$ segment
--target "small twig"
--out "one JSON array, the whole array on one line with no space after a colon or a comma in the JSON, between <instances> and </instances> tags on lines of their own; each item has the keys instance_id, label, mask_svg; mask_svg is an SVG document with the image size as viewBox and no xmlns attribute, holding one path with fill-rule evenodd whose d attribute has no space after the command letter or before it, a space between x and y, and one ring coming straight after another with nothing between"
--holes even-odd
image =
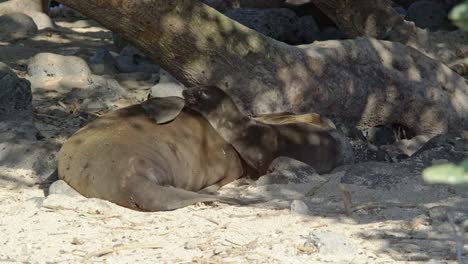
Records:
<instances>
[{"instance_id":1,"label":"small twig","mask_svg":"<svg viewBox=\"0 0 468 264\"><path fill-rule=\"evenodd\" d=\"M204 219L214 224L219 226L220 224L217 222L213 220L197 214L195 214L193 215Z\"/></svg>"},{"instance_id":2,"label":"small twig","mask_svg":"<svg viewBox=\"0 0 468 264\"><path fill-rule=\"evenodd\" d=\"M82 262L88 262L91 258L96 257L101 257L108 254L113 253L120 251L126 250L141 249L158 249L162 248L161 246L153 244L134 244L136 245L121 246L106 248L95 251L85 255Z\"/></svg>"},{"instance_id":3,"label":"small twig","mask_svg":"<svg viewBox=\"0 0 468 264\"><path fill-rule=\"evenodd\" d=\"M34 113L34 115L41 117L49 118L51 119L60 120L64 118L59 117L46 114L40 113Z\"/></svg>"},{"instance_id":4,"label":"small twig","mask_svg":"<svg viewBox=\"0 0 468 264\"><path fill-rule=\"evenodd\" d=\"M240 244L235 242L228 239L226 239L224 240L234 245L239 246L244 246Z\"/></svg>"}]
</instances>

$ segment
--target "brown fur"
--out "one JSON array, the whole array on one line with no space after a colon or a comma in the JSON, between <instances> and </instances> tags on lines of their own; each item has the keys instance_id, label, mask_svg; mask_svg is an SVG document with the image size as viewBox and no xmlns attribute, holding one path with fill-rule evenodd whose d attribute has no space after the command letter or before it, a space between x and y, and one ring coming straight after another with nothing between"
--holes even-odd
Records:
<instances>
[{"instance_id":1,"label":"brown fur","mask_svg":"<svg viewBox=\"0 0 468 264\"><path fill-rule=\"evenodd\" d=\"M197 111L207 119L210 123L226 141L230 142L244 160L251 166L257 169L260 174L264 174L272 161L279 156L284 156L296 159L312 166L320 173L328 172L343 162L343 156L341 152L342 143L334 137L332 132L317 126L302 122L290 122L291 119L283 124L275 124L259 122L242 114L229 96L223 91L216 87L194 87L184 91L183 94L186 100L186 107Z\"/></svg>"},{"instance_id":2,"label":"brown fur","mask_svg":"<svg viewBox=\"0 0 468 264\"><path fill-rule=\"evenodd\" d=\"M182 111L174 121L161 125L157 124L144 110L141 105L134 105L110 113L98 119L79 130L61 148L58 158L58 168L59 178L64 180L84 196L104 199L129 208L145 211L155 211L170 210L186 206L197 202L218 200L236 204L235 200L195 192L213 186L221 186L243 176L243 169L240 158L232 146L220 137L205 119L197 113L186 110Z\"/></svg>"}]
</instances>

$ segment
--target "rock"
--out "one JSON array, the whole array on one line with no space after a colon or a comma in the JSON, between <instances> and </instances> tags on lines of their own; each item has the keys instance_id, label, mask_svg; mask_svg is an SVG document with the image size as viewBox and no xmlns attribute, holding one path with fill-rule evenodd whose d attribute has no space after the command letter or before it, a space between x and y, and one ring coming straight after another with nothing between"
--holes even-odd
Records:
<instances>
[{"instance_id":1,"label":"rock","mask_svg":"<svg viewBox=\"0 0 468 264\"><path fill-rule=\"evenodd\" d=\"M89 81L91 73L90 69L85 61L79 57L73 56L63 56L58 54L48 53L40 53L29 60L27 71L29 76L35 78L43 79L61 77L73 77L73 79L78 80Z\"/></svg>"},{"instance_id":2,"label":"rock","mask_svg":"<svg viewBox=\"0 0 468 264\"><path fill-rule=\"evenodd\" d=\"M406 19L414 22L419 27L423 28L427 28L431 30L436 30L441 28L447 24L447 12L443 4L433 1L425 0L421 0L415 2L409 6L408 10L408 14Z\"/></svg>"},{"instance_id":3,"label":"rock","mask_svg":"<svg viewBox=\"0 0 468 264\"><path fill-rule=\"evenodd\" d=\"M54 7L52 7L49 9L49 13L50 17L57 17L76 18L84 18L84 16L77 11L66 6L62 4L59 5Z\"/></svg>"},{"instance_id":4,"label":"rock","mask_svg":"<svg viewBox=\"0 0 468 264\"><path fill-rule=\"evenodd\" d=\"M116 61L115 59L107 49L103 48L98 48L95 53L90 59L89 62L89 66L94 74L102 75L106 74L108 75L112 75L116 73L117 72L116 65Z\"/></svg>"},{"instance_id":5,"label":"rock","mask_svg":"<svg viewBox=\"0 0 468 264\"><path fill-rule=\"evenodd\" d=\"M402 17L406 17L407 16L407 12L406 9L402 8L404 7L399 6L396 6L392 8Z\"/></svg>"},{"instance_id":6,"label":"rock","mask_svg":"<svg viewBox=\"0 0 468 264\"><path fill-rule=\"evenodd\" d=\"M11 0L4 2L0 3L0 15L19 12L28 12L33 11L40 12L44 11L42 9L41 1L39 0Z\"/></svg>"},{"instance_id":7,"label":"rock","mask_svg":"<svg viewBox=\"0 0 468 264\"><path fill-rule=\"evenodd\" d=\"M29 81L20 78L6 65L0 62L0 142L15 138L18 139L34 139L37 132L33 124L32 109L32 98L31 87Z\"/></svg>"},{"instance_id":8,"label":"rock","mask_svg":"<svg viewBox=\"0 0 468 264\"><path fill-rule=\"evenodd\" d=\"M304 201L300 200L294 200L291 204L291 212L299 214L307 215L311 212L310 211L307 205Z\"/></svg>"},{"instance_id":9,"label":"rock","mask_svg":"<svg viewBox=\"0 0 468 264\"><path fill-rule=\"evenodd\" d=\"M256 186L275 184L286 184L290 183L301 184L309 183L312 179L318 176L315 170L309 165L297 160L287 157L278 157L271 163L267 171L267 174L260 177L255 183Z\"/></svg>"},{"instance_id":10,"label":"rock","mask_svg":"<svg viewBox=\"0 0 468 264\"><path fill-rule=\"evenodd\" d=\"M338 165L342 165L351 164L355 162L355 159L354 150L351 144L349 139L337 130L332 130L328 133L339 143L339 150L340 160L338 160Z\"/></svg>"},{"instance_id":11,"label":"rock","mask_svg":"<svg viewBox=\"0 0 468 264\"><path fill-rule=\"evenodd\" d=\"M357 247L352 239L342 234L328 231L315 231L310 233L308 238L312 244L316 245L319 250L319 254L324 255L333 255L343 257L354 257L357 253Z\"/></svg>"},{"instance_id":12,"label":"rock","mask_svg":"<svg viewBox=\"0 0 468 264\"><path fill-rule=\"evenodd\" d=\"M27 15L32 18L38 29L40 30L48 28L55 28L54 22L52 20L47 14L41 12L31 11L26 11L28 12L23 12Z\"/></svg>"},{"instance_id":13,"label":"rock","mask_svg":"<svg viewBox=\"0 0 468 264\"><path fill-rule=\"evenodd\" d=\"M453 163L458 163L462 161L465 157L465 152L463 139L459 138L454 138L447 135L440 135L435 137L434 137L428 141L406 161L408 162L406 163L417 162L425 166L429 166L433 164L435 160L446 160Z\"/></svg>"},{"instance_id":14,"label":"rock","mask_svg":"<svg viewBox=\"0 0 468 264\"><path fill-rule=\"evenodd\" d=\"M9 41L27 38L31 37L37 33L38 29L32 18L22 13L11 13L0 16L0 40Z\"/></svg>"},{"instance_id":15,"label":"rock","mask_svg":"<svg viewBox=\"0 0 468 264\"><path fill-rule=\"evenodd\" d=\"M63 103L70 104L77 100L81 102L80 107L89 111L95 111L113 109L113 102L127 96L128 93L115 79L94 75L90 79L90 84L71 88L65 91L65 95L63 99Z\"/></svg>"},{"instance_id":16,"label":"rock","mask_svg":"<svg viewBox=\"0 0 468 264\"><path fill-rule=\"evenodd\" d=\"M132 46L128 46L123 49L119 55L116 60L117 62L116 66L119 71L124 73L135 72L146 72L155 73L159 72L160 68L159 66L154 64L150 59L146 58L144 54L139 51L139 50Z\"/></svg>"},{"instance_id":17,"label":"rock","mask_svg":"<svg viewBox=\"0 0 468 264\"><path fill-rule=\"evenodd\" d=\"M428 212L430 218L434 223L449 222L451 217L455 224L460 224L467 220L468 218L468 211L466 211L466 205L465 208L460 208L445 206L434 206L429 209Z\"/></svg>"},{"instance_id":18,"label":"rock","mask_svg":"<svg viewBox=\"0 0 468 264\"><path fill-rule=\"evenodd\" d=\"M361 130L367 141L377 146L386 145L392 144L396 142L397 138L396 139L396 134L392 128L391 126L382 126L380 127L375 127L365 128L361 129Z\"/></svg>"},{"instance_id":19,"label":"rock","mask_svg":"<svg viewBox=\"0 0 468 264\"><path fill-rule=\"evenodd\" d=\"M298 18L295 13L291 10L283 8L259 9L246 9L241 8L237 9L232 9L225 12L225 15L234 20L256 31L274 39L291 44L298 44L299 40L295 32L297 27Z\"/></svg>"},{"instance_id":20,"label":"rock","mask_svg":"<svg viewBox=\"0 0 468 264\"><path fill-rule=\"evenodd\" d=\"M359 140L352 140L351 143L353 150L356 164L357 163L361 162L374 161L391 161L392 159L390 155L385 151L381 149L376 146L366 142L367 141Z\"/></svg>"},{"instance_id":21,"label":"rock","mask_svg":"<svg viewBox=\"0 0 468 264\"><path fill-rule=\"evenodd\" d=\"M321 40L333 40L346 39L347 37L345 33L341 32L338 28L330 26L329 27L325 27L322 31L321 36Z\"/></svg>"},{"instance_id":22,"label":"rock","mask_svg":"<svg viewBox=\"0 0 468 264\"><path fill-rule=\"evenodd\" d=\"M298 17L297 26L297 36L300 40L301 45L302 44L308 44L320 39L320 31L316 21L315 20L312 16L303 16L299 18Z\"/></svg>"},{"instance_id":23,"label":"rock","mask_svg":"<svg viewBox=\"0 0 468 264\"><path fill-rule=\"evenodd\" d=\"M56 168L56 154L60 147L60 145L55 143L38 141L22 140L11 140L0 142L0 171L2 168L17 169L24 171L33 171L34 173L39 179L44 180L51 175Z\"/></svg>"},{"instance_id":24,"label":"rock","mask_svg":"<svg viewBox=\"0 0 468 264\"><path fill-rule=\"evenodd\" d=\"M27 15L32 18L38 29L41 30L47 28L54 28L54 23L48 15L43 12L46 12L42 8L41 0L11 0L9 1L0 2L0 15L15 13L22 13Z\"/></svg>"},{"instance_id":25,"label":"rock","mask_svg":"<svg viewBox=\"0 0 468 264\"><path fill-rule=\"evenodd\" d=\"M82 195L75 190L63 180L58 180L54 182L49 186L49 195L54 194L59 195L63 195L73 197L83 197Z\"/></svg>"},{"instance_id":26,"label":"rock","mask_svg":"<svg viewBox=\"0 0 468 264\"><path fill-rule=\"evenodd\" d=\"M358 185L368 187L366 188L373 189L388 190L402 183L404 179L411 175L412 166L401 164L378 162L363 162L352 166L341 179L341 183Z\"/></svg>"}]
</instances>

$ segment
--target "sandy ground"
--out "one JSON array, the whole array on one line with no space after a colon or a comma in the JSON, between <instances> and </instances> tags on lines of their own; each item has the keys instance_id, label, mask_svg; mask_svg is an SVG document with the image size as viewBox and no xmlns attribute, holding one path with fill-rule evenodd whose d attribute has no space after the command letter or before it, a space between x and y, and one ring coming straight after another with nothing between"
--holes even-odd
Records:
<instances>
[{"instance_id":1,"label":"sandy ground","mask_svg":"<svg viewBox=\"0 0 468 264\"><path fill-rule=\"evenodd\" d=\"M46 196L50 171L27 168L13 168L0 163L0 263L268 263L455 263L457 244L465 249L464 258L468 261L467 247L460 237L457 241L451 222L461 223L467 216L468 198L461 191L443 186L426 186L420 179L420 167L413 164L398 164L382 169L404 175L384 188L370 185L341 184L340 179L345 176L346 167L328 175L308 174L308 180L302 183L267 184L236 182L222 189L220 193L228 195L234 193L241 197L262 197L270 202L247 206L229 206L217 203L197 205L169 212L143 213L123 208L105 201L80 197L65 190ZM60 22L56 31L45 31L32 38L14 43L0 43L0 59L16 70L19 76L25 76L26 61L36 53L48 51L65 55L77 55L87 60L98 47L111 48L111 33L96 25L82 27L70 22ZM82 125L95 118L97 113L70 115L57 110L64 104L59 102L64 95L59 91L33 93L36 126L44 138L37 145L31 145L31 152L49 146L53 149L48 157L38 152L29 163L34 163L35 159L54 163L54 154L62 142ZM152 84L131 80L122 85L129 91L129 96L115 101L114 108L144 100ZM447 219L447 212L453 207L458 208ZM363 165L365 169L372 169L373 163Z\"/></svg>"}]
</instances>

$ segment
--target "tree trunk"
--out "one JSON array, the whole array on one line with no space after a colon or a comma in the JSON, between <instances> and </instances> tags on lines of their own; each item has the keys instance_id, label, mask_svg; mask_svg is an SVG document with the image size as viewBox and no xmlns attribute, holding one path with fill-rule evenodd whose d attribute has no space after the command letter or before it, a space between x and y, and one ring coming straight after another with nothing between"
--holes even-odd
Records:
<instances>
[{"instance_id":1,"label":"tree trunk","mask_svg":"<svg viewBox=\"0 0 468 264\"><path fill-rule=\"evenodd\" d=\"M284 7L284 0L201 0L206 4L207 4L221 12L225 12L227 9L242 8L277 8Z\"/></svg>"},{"instance_id":2,"label":"tree trunk","mask_svg":"<svg viewBox=\"0 0 468 264\"><path fill-rule=\"evenodd\" d=\"M431 32L417 27L414 23L404 20L391 6L389 0L362 1L363 0L309 0L314 4L332 19L337 25L342 30L351 37L366 36L383 40L398 42L417 49L422 52L431 57L446 63L452 62L458 58L464 58L468 56L468 48L467 44L468 33L463 31L441 32Z\"/></svg>"},{"instance_id":3,"label":"tree trunk","mask_svg":"<svg viewBox=\"0 0 468 264\"><path fill-rule=\"evenodd\" d=\"M350 124L367 127L393 123L404 125L417 134L432 134L445 133L450 129L459 130L468 115L468 87L462 78L440 63L425 56L413 49L400 44L365 38L354 40L321 42L307 46L293 47L261 35L229 19L213 9L195 0L59 0L64 4L98 21L110 29L119 33L131 43L144 52L185 85L209 84L218 86L230 94L244 111L255 114L280 111L305 112L317 112L327 117L338 118Z\"/></svg>"}]
</instances>

